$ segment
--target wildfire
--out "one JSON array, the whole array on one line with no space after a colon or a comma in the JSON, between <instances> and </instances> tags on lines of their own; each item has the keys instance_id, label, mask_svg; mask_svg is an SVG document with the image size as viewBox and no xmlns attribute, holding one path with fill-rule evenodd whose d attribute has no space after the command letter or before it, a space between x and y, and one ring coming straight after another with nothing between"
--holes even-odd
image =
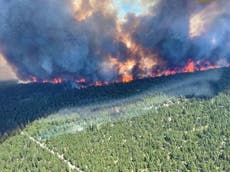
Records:
<instances>
[{"instance_id":1,"label":"wildfire","mask_svg":"<svg viewBox=\"0 0 230 172\"><path fill-rule=\"evenodd\" d=\"M119 82L127 83L139 78L152 77L157 77L173 75L180 73L189 73L197 71L202 71L224 67L229 65L219 65L218 62L215 64L208 61L195 61L190 58L184 66L178 65L177 67L171 68L166 66L164 61L158 55L162 52L157 53L157 47L155 48L149 49L140 43L142 41L136 41L135 34L142 23L140 20L141 16L135 16L135 20L125 20L118 17L116 13L117 12L114 5L114 0L74 0L71 5L76 22L83 22L98 12L99 12L106 17L113 19L111 23L115 23L113 29L112 34L108 33L109 37L103 44L112 37L114 43L118 42L120 44L125 47L124 54L120 52L114 53L97 53L95 54L104 60L100 63L102 69L99 69L91 71L93 76L95 71L103 70L103 74L110 76L110 74L116 73L115 77L113 76L105 81L91 81L95 78L100 78L100 72L96 77L91 77L92 80L84 78L73 77L73 82L77 85L88 85L100 86L109 84L107 80L112 83ZM189 35L191 40L201 36L206 33L210 29L215 18L226 11L226 9L222 9L217 2L215 2L208 4L203 4L204 8L193 11L189 20L186 19L186 26L189 21ZM59 84L63 83L64 81L62 77L58 77L46 80L42 80L34 76L29 79L33 82L37 82ZM210 41L214 48L220 41L217 36L213 32L209 35ZM142 0L137 4L145 6L145 11L147 11L148 3L153 8L157 1L152 2L151 0ZM89 46L89 55L91 49L97 52L101 51L97 49L97 40L95 45ZM99 37L104 34L101 28L93 25L92 27L99 31ZM213 0L196 0L203 3L209 2ZM147 30L151 30L151 33L155 33L152 28ZM163 28L164 21L159 29ZM147 36L152 34L146 33ZM94 22L104 25L99 22ZM163 41L163 38L158 40ZM110 30L106 28L105 31ZM153 27L157 27L157 25ZM170 27L168 33L170 31Z\"/></svg>"},{"instance_id":2,"label":"wildfire","mask_svg":"<svg viewBox=\"0 0 230 172\"><path fill-rule=\"evenodd\" d=\"M133 77L131 76L127 76L129 77L123 77L122 80L123 83L128 83L132 81L133 81Z\"/></svg>"},{"instance_id":3,"label":"wildfire","mask_svg":"<svg viewBox=\"0 0 230 172\"><path fill-rule=\"evenodd\" d=\"M139 24L139 20L135 20L129 27L124 30L123 25L125 21L121 19L117 18L116 23L116 29L115 40L123 43L127 50L125 55L128 57L122 58L119 53L113 56L109 55L106 61L102 63L102 67L105 73L108 73L115 70L118 75L118 79L110 81L111 82L120 82L127 83L139 78L152 77L158 77L165 76L174 75L178 73L189 73L197 71L203 71L211 69L216 69L224 66L223 65L213 64L207 61L199 61L189 60L184 67L179 66L172 69L168 69L160 59L157 53L144 47L136 42L132 36L135 32L136 28ZM85 20L91 16L98 11L103 12L104 16L108 14L113 15L115 11L114 6L111 0L103 0L99 2L95 0L74 0L73 3L73 9L76 20L80 22ZM190 38L192 39L200 36L205 33L212 20L218 15L222 12L214 2L206 7L202 10L192 15L189 22L190 26L189 30ZM100 86L109 84L108 81L94 81L96 82L89 81L85 78L78 78L73 81L79 85L89 85ZM60 77L49 80L44 80L41 82L46 83L61 84L64 80ZM216 37L212 37L211 42L214 46L217 42ZM40 82L36 77L32 77L31 82ZM137 74L134 74L136 69L138 70ZM202 2L209 2L206 0L202 0ZM151 1L146 0L147 3Z\"/></svg>"},{"instance_id":4,"label":"wildfire","mask_svg":"<svg viewBox=\"0 0 230 172\"><path fill-rule=\"evenodd\" d=\"M196 71L197 67L196 69L196 63L194 61L190 60L189 61L187 65L187 66L184 67L183 72L186 72L184 73L188 72L192 72Z\"/></svg>"},{"instance_id":5,"label":"wildfire","mask_svg":"<svg viewBox=\"0 0 230 172\"><path fill-rule=\"evenodd\" d=\"M135 30L135 26L136 28L138 24L138 21L137 21L131 25L131 26L128 30L128 32L123 30L122 25L123 25L122 21L117 20L117 34L116 38L119 42L123 42L127 49L127 55L126 60L118 60L120 59L119 55L118 57L109 57L109 66L113 66L110 68L114 68L118 69L118 73L121 77L121 81L126 83L132 81L134 78L133 73L134 69L136 69L141 72L140 76L136 76L139 78L150 76L154 67L160 64L159 59L156 53L145 48L133 40L132 36L131 36Z\"/></svg>"},{"instance_id":6,"label":"wildfire","mask_svg":"<svg viewBox=\"0 0 230 172\"><path fill-rule=\"evenodd\" d=\"M230 64L223 65L217 64L212 64L211 62L207 61L203 61L197 60L199 61L188 60L187 64L183 67L176 67L173 69L158 69L157 71L153 71L152 73L147 76L141 77L140 79L145 77L156 78L156 77L169 76L181 73L192 73L198 71L205 71L213 69L216 69L224 67L230 67ZM94 86L98 87L101 86L108 85L111 83L117 83L121 82L124 83L128 83L134 80L134 76L130 73L133 68L135 64L135 62L131 60L123 63L120 63L117 59L111 58L111 59L115 65L120 66L121 77L120 80L110 81L112 82L104 81L98 81L91 83L87 83L87 79L83 78L75 80L74 82L78 84L79 84L77 88L85 88L89 86ZM44 83L61 84L64 82L61 78L56 78L49 80L40 80L35 77L31 77L31 82L37 83L38 82ZM124 72L123 74L121 73Z\"/></svg>"},{"instance_id":7,"label":"wildfire","mask_svg":"<svg viewBox=\"0 0 230 172\"><path fill-rule=\"evenodd\" d=\"M230 64L223 65L217 64L212 64L211 62L207 61L203 61L203 62L199 60L198 61L188 60L187 64L182 68L175 68L171 70L166 70L162 72L158 72L152 75L152 77L168 76L173 75L180 73L191 73L199 71L205 71L213 69L216 69L224 67L230 67Z\"/></svg>"},{"instance_id":8,"label":"wildfire","mask_svg":"<svg viewBox=\"0 0 230 172\"><path fill-rule=\"evenodd\" d=\"M134 66L135 68L136 62L134 59L129 59L126 61L122 62L117 59L118 58L112 58L111 56L110 60L110 64L115 68L117 68L119 74L122 78L121 80L125 82L131 81L130 80L130 78L133 78L132 73Z\"/></svg>"}]
</instances>

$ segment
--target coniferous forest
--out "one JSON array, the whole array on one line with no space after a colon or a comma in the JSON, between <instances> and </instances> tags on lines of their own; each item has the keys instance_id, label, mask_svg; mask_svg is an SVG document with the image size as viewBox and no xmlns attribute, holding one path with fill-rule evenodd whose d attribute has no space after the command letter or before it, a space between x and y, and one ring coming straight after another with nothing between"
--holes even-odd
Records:
<instances>
[{"instance_id":1,"label":"coniferous forest","mask_svg":"<svg viewBox=\"0 0 230 172\"><path fill-rule=\"evenodd\" d=\"M230 132L229 127L230 121L230 69L220 69L189 74L183 74L167 77L139 80L125 84L116 84L100 87L91 87L84 89L74 89L67 83L58 85L46 84L16 84L12 82L2 83L0 87L0 114L1 118L0 125L1 138L0 149L0 168L2 172L22 171L122 171L230 171ZM69 164L78 168L71 168Z\"/></svg>"}]
</instances>

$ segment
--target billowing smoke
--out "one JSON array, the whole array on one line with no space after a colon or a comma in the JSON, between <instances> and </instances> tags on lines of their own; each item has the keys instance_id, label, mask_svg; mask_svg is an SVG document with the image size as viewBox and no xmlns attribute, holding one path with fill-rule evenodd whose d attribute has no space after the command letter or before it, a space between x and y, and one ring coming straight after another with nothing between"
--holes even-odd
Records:
<instances>
[{"instance_id":1,"label":"billowing smoke","mask_svg":"<svg viewBox=\"0 0 230 172\"><path fill-rule=\"evenodd\" d=\"M158 5L153 7L150 11L150 15L139 17L139 24L136 30L133 34L133 36L138 43L145 47L156 50L162 58L166 59L170 65L181 64L189 59L207 60L216 61L222 59L226 60L229 58L230 34L230 30L229 26L230 22L230 1L226 0L214 1L211 3L204 3L188 0L160 0Z\"/></svg>"},{"instance_id":2,"label":"billowing smoke","mask_svg":"<svg viewBox=\"0 0 230 172\"><path fill-rule=\"evenodd\" d=\"M81 22L76 20L71 1L67 0L37 0L33 1L29 0L17 0L5 1L1 0L0 35L1 44L4 48L3 52L8 61L16 67L19 78L26 79L34 76L40 79L47 79L59 76L68 79L73 79L73 77L81 77L88 78L92 80L107 79L111 79L114 75L112 70L110 74L101 72L101 64L108 55L118 52L118 44L114 39L116 32L116 22L114 16L104 15L100 11L96 12L86 20Z\"/></svg>"},{"instance_id":3,"label":"billowing smoke","mask_svg":"<svg viewBox=\"0 0 230 172\"><path fill-rule=\"evenodd\" d=\"M157 0L149 1L144 0L140 5L148 4L149 10L142 14L128 13L124 19L119 19L119 12L115 7L113 0L102 0L102 1L90 0L0 0L0 50L6 59L14 68L19 78L23 80L31 80L35 78L40 81L45 80L51 80L55 78L61 78L65 80L79 80L83 78L90 82L119 80L128 81L136 77L149 76L156 71L186 66L187 62L192 60L199 64L201 61L210 64L226 65L230 58L230 0L219 0L203 3L203 2L188 0Z\"/></svg>"}]
</instances>

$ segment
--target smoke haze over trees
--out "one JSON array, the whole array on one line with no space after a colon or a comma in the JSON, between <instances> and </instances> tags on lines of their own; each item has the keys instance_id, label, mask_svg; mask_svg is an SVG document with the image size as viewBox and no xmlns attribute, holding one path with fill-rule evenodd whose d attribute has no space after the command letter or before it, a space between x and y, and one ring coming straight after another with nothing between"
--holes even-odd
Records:
<instances>
[{"instance_id":1,"label":"smoke haze over trees","mask_svg":"<svg viewBox=\"0 0 230 172\"><path fill-rule=\"evenodd\" d=\"M149 10L142 14L128 13L123 19L119 18L119 10L115 8L114 2L110 0L97 1L93 0L82 1L64 0L38 0L34 1L26 0L0 0L0 49L1 53L12 66L20 79L26 80L30 80L34 77L40 80L52 79L58 77L68 80L74 80L84 78L91 82L100 81L110 81L119 79L122 75L124 77L135 76L145 76L157 69L179 67L183 67L190 58L196 61L207 61L223 65L228 64L230 52L230 32L229 28L230 20L230 2L226 0L213 1L205 3L196 1L186 0L172 0L144 1L140 2L140 6L147 6Z\"/></svg>"}]
</instances>

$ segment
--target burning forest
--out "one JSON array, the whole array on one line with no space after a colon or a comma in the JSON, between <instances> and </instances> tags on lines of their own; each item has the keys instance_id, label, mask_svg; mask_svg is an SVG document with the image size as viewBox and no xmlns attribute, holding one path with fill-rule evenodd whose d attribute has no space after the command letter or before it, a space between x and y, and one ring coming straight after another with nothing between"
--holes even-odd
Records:
<instances>
[{"instance_id":1,"label":"burning forest","mask_svg":"<svg viewBox=\"0 0 230 172\"><path fill-rule=\"evenodd\" d=\"M135 11L126 11L123 16L118 1L108 0L97 1L93 0L38 0L34 1L26 0L0 0L0 55L11 65L19 80L33 82L41 82L45 83L49 82L58 84L68 80L77 84L102 85L115 82L129 82L133 80L148 77L156 77L172 75L178 73L201 71L230 66L230 0L197 1L199 0L141 0L134 3L139 9ZM121 4L125 1L119 1Z\"/></svg>"}]
</instances>

